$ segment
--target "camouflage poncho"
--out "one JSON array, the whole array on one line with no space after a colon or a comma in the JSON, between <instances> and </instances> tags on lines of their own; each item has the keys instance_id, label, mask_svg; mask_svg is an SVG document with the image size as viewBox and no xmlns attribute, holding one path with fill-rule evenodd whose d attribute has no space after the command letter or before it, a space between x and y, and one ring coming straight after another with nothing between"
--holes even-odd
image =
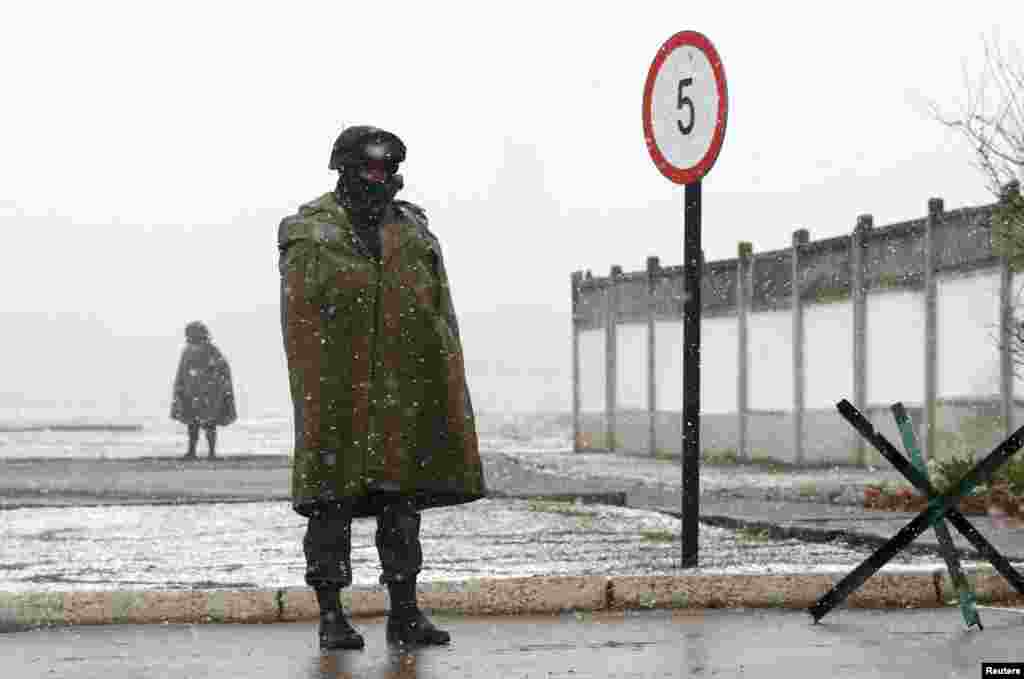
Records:
<instances>
[{"instance_id":1,"label":"camouflage poncho","mask_svg":"<svg viewBox=\"0 0 1024 679\"><path fill-rule=\"evenodd\" d=\"M208 341L196 342L189 341L182 352L174 379L170 417L185 424L197 424L204 427L226 426L237 420L237 415L230 368L227 361L217 347Z\"/></svg>"},{"instance_id":2,"label":"camouflage poncho","mask_svg":"<svg viewBox=\"0 0 1024 679\"><path fill-rule=\"evenodd\" d=\"M466 503L486 495L471 401L466 383L461 345L439 243L428 229L424 212L410 203L395 201L380 221L381 260L369 256L332 193L328 193L283 220L279 229L282 328L295 413L296 436L292 474L293 508L307 517L321 504L345 498L355 498L354 517L372 515L375 492L399 492L415 496L418 508Z\"/></svg>"}]
</instances>

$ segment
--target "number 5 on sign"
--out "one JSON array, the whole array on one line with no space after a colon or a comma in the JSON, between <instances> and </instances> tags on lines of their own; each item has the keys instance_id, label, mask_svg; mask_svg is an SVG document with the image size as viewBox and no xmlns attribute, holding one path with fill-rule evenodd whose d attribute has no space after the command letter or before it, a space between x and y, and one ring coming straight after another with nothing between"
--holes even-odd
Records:
<instances>
[{"instance_id":1,"label":"number 5 on sign","mask_svg":"<svg viewBox=\"0 0 1024 679\"><path fill-rule=\"evenodd\" d=\"M678 97L678 107L680 111L686 106L689 112L689 121L685 126L680 119L677 123L680 133L687 135L692 132L695 120L694 107L691 99L683 94L683 88L692 85L693 81L693 77L686 77L679 80Z\"/></svg>"}]
</instances>

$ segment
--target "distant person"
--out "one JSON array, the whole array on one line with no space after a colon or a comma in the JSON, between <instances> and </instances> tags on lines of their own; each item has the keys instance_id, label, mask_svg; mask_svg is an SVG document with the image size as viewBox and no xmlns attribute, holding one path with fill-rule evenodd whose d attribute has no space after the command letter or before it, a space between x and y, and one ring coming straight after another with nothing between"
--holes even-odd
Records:
<instances>
[{"instance_id":1,"label":"distant person","mask_svg":"<svg viewBox=\"0 0 1024 679\"><path fill-rule=\"evenodd\" d=\"M339 605L339 591L351 584L351 519L376 515L376 545L390 604L385 636L388 643L420 645L447 644L451 636L433 625L417 607L416 580L421 568L420 509L466 503L485 497L486 492L471 401L465 378L462 348L439 243L419 206L392 198L404 185L397 169L406 156L405 144L395 135L367 125L345 128L334 144L328 167L340 173L336 189L306 204L280 224L281 318L296 430L292 475L293 510L309 519L304 542L307 584L315 589L320 609L319 641L321 649L364 647L364 640L346 619Z\"/></svg>"},{"instance_id":2,"label":"distant person","mask_svg":"<svg viewBox=\"0 0 1024 679\"><path fill-rule=\"evenodd\" d=\"M188 429L188 450L184 459L195 459L200 427L205 431L208 448L208 457L212 459L216 457L217 426L228 426L237 419L230 369L227 361L217 347L211 342L209 330L202 322L195 321L188 324L185 329L186 344L181 355L174 383L171 417L185 424Z\"/></svg>"}]
</instances>

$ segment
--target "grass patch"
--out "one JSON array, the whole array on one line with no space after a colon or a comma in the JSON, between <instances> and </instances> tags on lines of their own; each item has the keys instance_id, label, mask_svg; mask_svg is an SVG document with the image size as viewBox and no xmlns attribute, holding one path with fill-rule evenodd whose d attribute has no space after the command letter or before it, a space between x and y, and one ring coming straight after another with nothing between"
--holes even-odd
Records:
<instances>
[{"instance_id":1,"label":"grass patch","mask_svg":"<svg viewBox=\"0 0 1024 679\"><path fill-rule=\"evenodd\" d=\"M813 497L817 495L818 491L816 484L812 481L807 481L799 484L798 491L799 496L804 497Z\"/></svg>"},{"instance_id":2,"label":"grass patch","mask_svg":"<svg viewBox=\"0 0 1024 679\"><path fill-rule=\"evenodd\" d=\"M702 461L708 464L715 465L734 465L738 464L739 460L737 452L735 448L710 448L702 451Z\"/></svg>"},{"instance_id":3,"label":"grass patch","mask_svg":"<svg viewBox=\"0 0 1024 679\"><path fill-rule=\"evenodd\" d=\"M877 287L882 288L894 288L899 286L902 278L900 275L890 272L883 272L878 276Z\"/></svg>"},{"instance_id":4,"label":"grass patch","mask_svg":"<svg viewBox=\"0 0 1024 679\"><path fill-rule=\"evenodd\" d=\"M1024 457L1020 456L1016 456L1009 461L997 472L996 477L1007 481L1009 485L1009 489L1010 493L1019 497L1024 495Z\"/></svg>"},{"instance_id":5,"label":"grass patch","mask_svg":"<svg viewBox=\"0 0 1024 679\"><path fill-rule=\"evenodd\" d=\"M641 540L660 543L670 543L676 541L676 538L672 532L665 530L644 530L640 532Z\"/></svg>"},{"instance_id":6,"label":"grass patch","mask_svg":"<svg viewBox=\"0 0 1024 679\"><path fill-rule=\"evenodd\" d=\"M664 448L656 447L654 453L654 459L662 461L670 461L677 458L679 456L674 455L665 449Z\"/></svg>"},{"instance_id":7,"label":"grass patch","mask_svg":"<svg viewBox=\"0 0 1024 679\"><path fill-rule=\"evenodd\" d=\"M737 530L737 538L740 542L751 543L762 543L770 541L770 531L766 528L743 527Z\"/></svg>"},{"instance_id":8,"label":"grass patch","mask_svg":"<svg viewBox=\"0 0 1024 679\"><path fill-rule=\"evenodd\" d=\"M142 594L137 592L113 592L111 597L112 621L116 624L121 624L127 622L129 616L133 611L144 607L144 602ZM211 604L214 598L211 595Z\"/></svg>"},{"instance_id":9,"label":"grass patch","mask_svg":"<svg viewBox=\"0 0 1024 679\"><path fill-rule=\"evenodd\" d=\"M553 513L568 516L574 516L590 518L598 516L599 512L594 510L589 510L580 508L571 502L565 501L539 500L528 500L528 511Z\"/></svg>"},{"instance_id":10,"label":"grass patch","mask_svg":"<svg viewBox=\"0 0 1024 679\"><path fill-rule=\"evenodd\" d=\"M65 617L63 593L57 592L45 592L18 594L11 594L0 592L0 612L6 612L5 617L13 615L15 624L31 626L58 624L64 622Z\"/></svg>"},{"instance_id":11,"label":"grass patch","mask_svg":"<svg viewBox=\"0 0 1024 679\"><path fill-rule=\"evenodd\" d=\"M818 304L823 304L839 302L850 298L850 291L849 287L823 287L818 288L815 292L815 299Z\"/></svg>"}]
</instances>

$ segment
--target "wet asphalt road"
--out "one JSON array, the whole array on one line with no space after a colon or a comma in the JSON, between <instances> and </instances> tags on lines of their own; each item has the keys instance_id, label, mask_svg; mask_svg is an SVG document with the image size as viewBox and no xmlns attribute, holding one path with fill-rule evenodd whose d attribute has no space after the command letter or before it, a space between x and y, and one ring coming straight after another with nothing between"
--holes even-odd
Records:
<instances>
[{"instance_id":1,"label":"wet asphalt road","mask_svg":"<svg viewBox=\"0 0 1024 679\"><path fill-rule=\"evenodd\" d=\"M967 630L954 609L892 610L836 610L816 626L806 612L771 610L710 610L684 614L661 611L590 614L582 613L548 617L434 618L453 634L451 646L400 652L384 645L383 619L356 620L368 642L365 650L320 653L315 646L315 623L291 623L267 625L164 625L55 628L0 635L1 675L13 679L41 677L124 679L141 678L351 679L364 677L401 679L520 678L563 679L677 677L749 677L754 678L839 677L980 677L982 661L1024 661L1024 613L987 611L985 631Z\"/></svg>"}]
</instances>

